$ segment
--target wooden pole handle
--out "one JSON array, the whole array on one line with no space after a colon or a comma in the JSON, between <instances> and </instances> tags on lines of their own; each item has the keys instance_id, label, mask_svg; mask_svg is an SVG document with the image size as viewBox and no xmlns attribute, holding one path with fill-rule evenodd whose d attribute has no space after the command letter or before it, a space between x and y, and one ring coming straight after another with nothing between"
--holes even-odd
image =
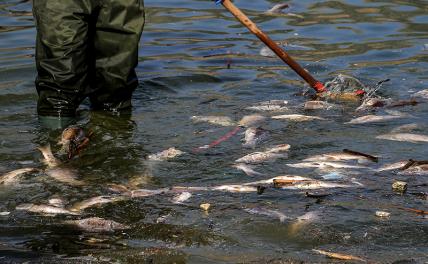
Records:
<instances>
[{"instance_id":1,"label":"wooden pole handle","mask_svg":"<svg viewBox=\"0 0 428 264\"><path fill-rule=\"evenodd\" d=\"M222 5L230 12L245 26L263 42L279 57L287 64L300 76L313 88L319 93L326 91L325 87L322 83L317 80L307 71L302 67L292 58L277 44L271 39L262 31L258 28L256 24L249 19L246 15L229 0L223 0Z\"/></svg>"}]
</instances>

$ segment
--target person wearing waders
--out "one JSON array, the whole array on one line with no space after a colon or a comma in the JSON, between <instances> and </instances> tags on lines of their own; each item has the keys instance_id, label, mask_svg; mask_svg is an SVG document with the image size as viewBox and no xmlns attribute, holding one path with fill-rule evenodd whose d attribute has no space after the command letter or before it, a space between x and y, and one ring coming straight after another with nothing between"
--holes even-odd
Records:
<instances>
[{"instance_id":1,"label":"person wearing waders","mask_svg":"<svg viewBox=\"0 0 428 264\"><path fill-rule=\"evenodd\" d=\"M37 111L42 125L52 128L62 128L74 120L78 106L85 98L89 98L92 109L120 112L131 109L131 96L138 84L135 68L138 63L138 47L144 24L144 5L143 0L33 0L33 13L35 20L37 32L36 47L36 66L38 75L35 82L38 95Z\"/></svg>"}]
</instances>

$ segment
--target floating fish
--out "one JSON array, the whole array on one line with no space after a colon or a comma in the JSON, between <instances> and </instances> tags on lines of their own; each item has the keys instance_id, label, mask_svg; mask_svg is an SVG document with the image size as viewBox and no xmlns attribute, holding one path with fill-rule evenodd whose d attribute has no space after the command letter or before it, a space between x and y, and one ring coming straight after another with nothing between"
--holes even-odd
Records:
<instances>
[{"instance_id":1,"label":"floating fish","mask_svg":"<svg viewBox=\"0 0 428 264\"><path fill-rule=\"evenodd\" d=\"M253 208L244 208L243 210L248 213L258 215L262 215L270 217L279 219L280 222L284 222L288 219L290 219L291 218L282 213L276 210L273 210L260 207L255 207Z\"/></svg>"},{"instance_id":2,"label":"floating fish","mask_svg":"<svg viewBox=\"0 0 428 264\"><path fill-rule=\"evenodd\" d=\"M422 90L414 94L413 93L413 97L417 97L425 99L428 99L428 89L423 89L425 90Z\"/></svg>"},{"instance_id":3,"label":"floating fish","mask_svg":"<svg viewBox=\"0 0 428 264\"><path fill-rule=\"evenodd\" d=\"M377 169L378 172L386 171L395 170L399 169L405 166L408 162L408 160L404 160L406 161L401 161L393 163L387 164Z\"/></svg>"},{"instance_id":4,"label":"floating fish","mask_svg":"<svg viewBox=\"0 0 428 264\"><path fill-rule=\"evenodd\" d=\"M329 110L335 108L337 108L337 105L332 104L324 101L307 101L304 105L304 109L307 110Z\"/></svg>"},{"instance_id":5,"label":"floating fish","mask_svg":"<svg viewBox=\"0 0 428 264\"><path fill-rule=\"evenodd\" d=\"M304 162L292 164L286 164L287 166L295 168L313 168L328 169L332 168L337 169L360 169L367 168L366 166L356 165L351 165L346 163L340 162L328 162L321 161L317 162Z\"/></svg>"},{"instance_id":6,"label":"floating fish","mask_svg":"<svg viewBox=\"0 0 428 264\"><path fill-rule=\"evenodd\" d=\"M62 162L55 157L52 152L51 149L50 145L45 145L47 146L40 147L38 148L41 152L44 158L43 162L49 167L52 168L58 166L62 164Z\"/></svg>"},{"instance_id":7,"label":"floating fish","mask_svg":"<svg viewBox=\"0 0 428 264\"><path fill-rule=\"evenodd\" d=\"M265 116L254 114L256 115L248 115L243 117L238 123L239 126L246 127L252 127L257 126L264 122L266 119L266 117Z\"/></svg>"},{"instance_id":8,"label":"floating fish","mask_svg":"<svg viewBox=\"0 0 428 264\"><path fill-rule=\"evenodd\" d=\"M49 204L56 207L63 208L65 207L66 203L63 199L59 198L50 198L48 201Z\"/></svg>"},{"instance_id":9,"label":"floating fish","mask_svg":"<svg viewBox=\"0 0 428 264\"><path fill-rule=\"evenodd\" d=\"M148 160L155 161L166 161L172 159L176 157L184 154L185 152L179 150L173 147L158 153L149 155L147 158Z\"/></svg>"},{"instance_id":10,"label":"floating fish","mask_svg":"<svg viewBox=\"0 0 428 264\"><path fill-rule=\"evenodd\" d=\"M313 249L313 251L329 257L331 258L343 260L356 260L358 261L367 262L366 260L359 257L354 256L350 255L341 254L337 253L329 252L321 250Z\"/></svg>"},{"instance_id":11,"label":"floating fish","mask_svg":"<svg viewBox=\"0 0 428 264\"><path fill-rule=\"evenodd\" d=\"M34 168L24 168L22 169L18 169L7 173L1 176L0 177L0 185L10 186L13 185L17 185L21 179L21 177L25 174L39 171L38 169Z\"/></svg>"},{"instance_id":12,"label":"floating fish","mask_svg":"<svg viewBox=\"0 0 428 264\"><path fill-rule=\"evenodd\" d=\"M68 220L63 223L75 226L80 229L87 232L97 232L95 233L104 232L114 232L116 231L130 229L130 227L126 225L116 222L112 220L107 220L102 218L96 217L92 217L83 219L75 220Z\"/></svg>"},{"instance_id":13,"label":"floating fish","mask_svg":"<svg viewBox=\"0 0 428 264\"><path fill-rule=\"evenodd\" d=\"M327 182L312 180L314 181L304 181L288 186L284 186L280 188L284 189L301 190L325 189L323 188L347 188L354 187L357 185L352 185L336 183Z\"/></svg>"},{"instance_id":14,"label":"floating fish","mask_svg":"<svg viewBox=\"0 0 428 264\"><path fill-rule=\"evenodd\" d=\"M391 133L395 134L396 133L400 133L411 132L415 130L421 129L421 125L417 123L409 123L411 124L402 125L395 128L391 130Z\"/></svg>"},{"instance_id":15,"label":"floating fish","mask_svg":"<svg viewBox=\"0 0 428 264\"><path fill-rule=\"evenodd\" d=\"M420 165L416 165L404 170L399 172L399 174L406 175L428 175L428 164L424 164Z\"/></svg>"},{"instance_id":16,"label":"floating fish","mask_svg":"<svg viewBox=\"0 0 428 264\"><path fill-rule=\"evenodd\" d=\"M384 115L380 116L374 115L368 115L360 117L351 120L351 121L344 123L347 124L360 124L375 123L386 122L404 117L404 115Z\"/></svg>"},{"instance_id":17,"label":"floating fish","mask_svg":"<svg viewBox=\"0 0 428 264\"><path fill-rule=\"evenodd\" d=\"M288 106L288 101L282 100L271 100L269 101L261 102L256 105L245 108L248 110L262 111L275 112L285 111L288 110L287 104Z\"/></svg>"},{"instance_id":18,"label":"floating fish","mask_svg":"<svg viewBox=\"0 0 428 264\"><path fill-rule=\"evenodd\" d=\"M216 125L225 126L236 126L236 122L233 121L230 117L224 116L192 116L191 119L193 122L198 123L205 122Z\"/></svg>"},{"instance_id":19,"label":"floating fish","mask_svg":"<svg viewBox=\"0 0 428 264\"><path fill-rule=\"evenodd\" d=\"M261 142L266 140L268 139L270 135L269 131L266 130L260 127L254 128L255 127L251 127L247 129L246 129L245 133L243 146L247 148L255 148L255 146Z\"/></svg>"},{"instance_id":20,"label":"floating fish","mask_svg":"<svg viewBox=\"0 0 428 264\"><path fill-rule=\"evenodd\" d=\"M287 181L291 182L308 181L313 181L313 179L305 177L293 175L280 175L282 176L277 176L269 179L252 182L246 183L242 185L246 186L250 186L267 185L273 185L275 181Z\"/></svg>"},{"instance_id":21,"label":"floating fish","mask_svg":"<svg viewBox=\"0 0 428 264\"><path fill-rule=\"evenodd\" d=\"M333 153L328 153L316 155L307 158L302 161L308 162L329 161L341 161L356 160L361 163L366 162L371 160L367 157L360 155L342 152L331 152Z\"/></svg>"},{"instance_id":22,"label":"floating fish","mask_svg":"<svg viewBox=\"0 0 428 264\"><path fill-rule=\"evenodd\" d=\"M77 203L73 205L70 209L70 210L74 212L78 212L84 210L88 208L105 204L110 203L112 203L125 200L128 197L120 196L96 196L83 201Z\"/></svg>"},{"instance_id":23,"label":"floating fish","mask_svg":"<svg viewBox=\"0 0 428 264\"><path fill-rule=\"evenodd\" d=\"M81 150L86 147L89 143L89 140L92 135L91 131L87 136L83 129L77 126L72 126L67 128L62 132L61 139L58 144L62 146L60 151L67 154L69 159L73 158L76 155L80 154Z\"/></svg>"},{"instance_id":24,"label":"floating fish","mask_svg":"<svg viewBox=\"0 0 428 264\"><path fill-rule=\"evenodd\" d=\"M391 134L386 134L377 136L376 138L379 139L391 140L396 141L400 141L416 143L423 142L428 142L428 136L424 135L408 133L389 133Z\"/></svg>"},{"instance_id":25,"label":"floating fish","mask_svg":"<svg viewBox=\"0 0 428 264\"><path fill-rule=\"evenodd\" d=\"M302 230L304 228L309 224L313 223L319 220L320 219L320 215L319 211L310 211L301 216L297 217L296 220L291 223L289 227L289 230L291 234L295 234Z\"/></svg>"},{"instance_id":26,"label":"floating fish","mask_svg":"<svg viewBox=\"0 0 428 264\"><path fill-rule=\"evenodd\" d=\"M366 98L356 110L357 111L361 111L370 110L374 108L383 107L391 104L392 103L392 99L374 98Z\"/></svg>"},{"instance_id":27,"label":"floating fish","mask_svg":"<svg viewBox=\"0 0 428 264\"><path fill-rule=\"evenodd\" d=\"M262 152L256 152L249 154L234 161L238 163L242 163L257 164L267 162L273 162L278 159L281 158L288 158L288 154L286 153L282 153Z\"/></svg>"},{"instance_id":28,"label":"floating fish","mask_svg":"<svg viewBox=\"0 0 428 264\"><path fill-rule=\"evenodd\" d=\"M314 116L309 116L297 114L290 114L286 115L282 115L272 116L272 119L284 119L292 121L300 122L318 120L327 120L325 119L320 117Z\"/></svg>"},{"instance_id":29,"label":"floating fish","mask_svg":"<svg viewBox=\"0 0 428 264\"><path fill-rule=\"evenodd\" d=\"M219 186L211 187L210 190L217 191L222 191L236 193L256 192L257 192L257 188L252 186L236 185L223 185Z\"/></svg>"},{"instance_id":30,"label":"floating fish","mask_svg":"<svg viewBox=\"0 0 428 264\"><path fill-rule=\"evenodd\" d=\"M23 204L16 206L16 210L23 210L36 213L40 213L52 215L61 214L75 215L79 215L79 213L78 212L74 212L66 209L54 206L48 205L25 204L24 204Z\"/></svg>"},{"instance_id":31,"label":"floating fish","mask_svg":"<svg viewBox=\"0 0 428 264\"><path fill-rule=\"evenodd\" d=\"M180 204L186 201L191 198L192 194L189 192L182 192L182 193L177 195L172 198L172 202L175 204Z\"/></svg>"},{"instance_id":32,"label":"floating fish","mask_svg":"<svg viewBox=\"0 0 428 264\"><path fill-rule=\"evenodd\" d=\"M285 3L280 3L282 4L277 4L275 5L264 13L269 15L273 14L282 14L284 9L285 9L289 8L289 4Z\"/></svg>"},{"instance_id":33,"label":"floating fish","mask_svg":"<svg viewBox=\"0 0 428 264\"><path fill-rule=\"evenodd\" d=\"M71 186L82 186L86 184L84 181L77 180L78 174L76 170L62 166L51 168L45 171L47 175L56 180L62 183L64 183Z\"/></svg>"},{"instance_id":34,"label":"floating fish","mask_svg":"<svg viewBox=\"0 0 428 264\"><path fill-rule=\"evenodd\" d=\"M243 171L246 175L251 176L259 176L264 174L258 172L254 170L253 166L247 165L249 164L238 163L236 164L234 164L233 167Z\"/></svg>"},{"instance_id":35,"label":"floating fish","mask_svg":"<svg viewBox=\"0 0 428 264\"><path fill-rule=\"evenodd\" d=\"M163 194L169 191L171 189L165 188L161 189L157 189L153 190L147 189L139 189L128 191L130 192L123 193L124 196L128 196L132 198L136 198L147 197L156 195Z\"/></svg>"}]
</instances>

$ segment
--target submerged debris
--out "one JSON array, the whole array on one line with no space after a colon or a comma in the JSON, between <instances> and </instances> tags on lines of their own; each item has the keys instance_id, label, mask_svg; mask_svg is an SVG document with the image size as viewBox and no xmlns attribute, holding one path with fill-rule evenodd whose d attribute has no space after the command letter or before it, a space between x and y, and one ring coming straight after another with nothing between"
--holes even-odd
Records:
<instances>
[{"instance_id":1,"label":"submerged debris","mask_svg":"<svg viewBox=\"0 0 428 264\"><path fill-rule=\"evenodd\" d=\"M245 130L244 140L243 147L250 148L255 148L257 144L264 141L268 139L270 135L270 132L260 127L251 127Z\"/></svg>"},{"instance_id":2,"label":"submerged debris","mask_svg":"<svg viewBox=\"0 0 428 264\"><path fill-rule=\"evenodd\" d=\"M376 211L375 214L377 217L386 218L390 216L391 214L391 213L383 211Z\"/></svg>"},{"instance_id":3,"label":"submerged debris","mask_svg":"<svg viewBox=\"0 0 428 264\"><path fill-rule=\"evenodd\" d=\"M192 116L191 119L193 122L198 123L205 122L216 125L225 126L235 126L236 124L230 117L224 116Z\"/></svg>"},{"instance_id":4,"label":"submerged debris","mask_svg":"<svg viewBox=\"0 0 428 264\"><path fill-rule=\"evenodd\" d=\"M392 185L392 188L395 192L404 193L407 191L407 183L402 181L394 181Z\"/></svg>"},{"instance_id":5,"label":"submerged debris","mask_svg":"<svg viewBox=\"0 0 428 264\"><path fill-rule=\"evenodd\" d=\"M270 217L279 219L280 222L284 222L288 219L290 219L290 217L276 210L273 210L260 207L256 207L252 208L244 208L243 210L248 213L258 215L262 215Z\"/></svg>"}]
</instances>

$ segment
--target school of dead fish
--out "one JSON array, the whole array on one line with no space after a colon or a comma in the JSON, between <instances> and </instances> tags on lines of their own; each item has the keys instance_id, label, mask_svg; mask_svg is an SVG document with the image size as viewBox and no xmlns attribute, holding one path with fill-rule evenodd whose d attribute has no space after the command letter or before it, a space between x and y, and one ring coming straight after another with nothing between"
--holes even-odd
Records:
<instances>
[{"instance_id":1,"label":"school of dead fish","mask_svg":"<svg viewBox=\"0 0 428 264\"><path fill-rule=\"evenodd\" d=\"M297 163L286 163L287 166L295 168L314 168L332 173L321 176L325 181L294 175L285 175L267 179L242 183L214 186L176 186L159 189L138 189L130 183L128 186L111 184L110 189L116 195L101 195L68 205L63 199L56 197L49 199L47 204L24 203L16 206L16 210L30 212L50 216L59 215L82 216L86 209L127 200L165 194L173 204L182 204L192 198L193 193L208 192L227 192L236 193L259 192L261 186L280 189L311 190L335 188L357 188L363 185L352 180L345 182L334 182L330 179L343 179L339 172L343 170L361 169L381 172L399 170L408 164L406 160L379 166L371 166L372 160L364 156L342 152L335 152L310 156ZM242 139L244 148L255 149L264 141L270 138L270 132L261 126L270 118L274 120L285 120L290 122L329 121L323 117L290 113L289 102L284 100L270 100L247 107L245 110L275 114L269 117L259 114L247 115L238 121L226 116L191 116L192 123L207 123L215 125L231 127L238 126L245 128ZM33 168L22 168L3 174L0 178L0 186L20 186L25 176L45 174L57 182L78 188L87 184L80 179L77 171L55 157L49 145L38 148L44 159L45 169ZM250 176L262 176L265 174L255 171L257 165L287 159L291 146L284 143L264 150L253 152L235 160L232 166ZM269 217L282 223L289 221L289 228L291 233L299 232L305 225L319 221L321 212L311 211L297 217L292 217L277 210L264 207L242 207L243 211L249 214ZM74 220L67 220L62 223L87 232L113 232L126 230L133 227L115 221L96 217L88 217ZM395 102L391 99L377 98L366 98L356 109L356 113L391 106L411 105L428 100L428 89L413 94L411 101ZM68 153L69 157L79 154L80 148L88 143L89 138L80 128L65 129L58 144L62 146L60 152ZM422 143L428 142L428 135L409 133L419 126L417 122L399 127L390 133L378 135L376 139ZM380 115L370 114L357 117L345 123L351 125L377 124L410 117L397 111L384 110L386 114ZM188 154L172 146L171 148L146 156L148 162L164 162ZM306 110L322 110L339 109L340 105L324 101L306 101L302 108ZM331 258L342 260L367 261L359 257L315 249L313 251ZM421 175L428 175L428 164L420 164L398 172L402 174ZM300 16L283 10L290 8L288 4L277 4L266 12L265 15L279 15ZM259 54L269 57L275 55L264 47ZM376 211L376 217L390 217L390 212ZM212 205L205 203L200 205L201 209L207 212ZM285 43L287 46L306 49L311 48ZM11 212L0 212L0 216L8 216Z\"/></svg>"}]
</instances>

